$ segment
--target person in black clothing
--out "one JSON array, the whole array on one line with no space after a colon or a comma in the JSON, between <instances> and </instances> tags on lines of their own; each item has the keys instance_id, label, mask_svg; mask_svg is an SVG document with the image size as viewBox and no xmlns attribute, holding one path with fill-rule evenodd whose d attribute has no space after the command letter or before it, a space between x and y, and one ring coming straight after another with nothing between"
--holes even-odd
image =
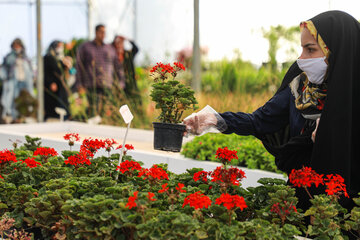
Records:
<instances>
[{"instance_id":1,"label":"person in black clothing","mask_svg":"<svg viewBox=\"0 0 360 240\"><path fill-rule=\"evenodd\" d=\"M55 112L55 108L57 107L65 109L67 113L64 119L68 119L70 115L68 98L70 94L70 91L66 80L69 75L69 70L72 66L72 62L70 58L64 56L64 43L56 40L51 43L48 49L47 53L44 57L44 77L45 91L44 95L45 113L45 120L49 118L59 118L59 114Z\"/></svg>"},{"instance_id":2,"label":"person in black clothing","mask_svg":"<svg viewBox=\"0 0 360 240\"><path fill-rule=\"evenodd\" d=\"M129 40L126 38L122 36L115 36L114 41L113 39L112 45L115 49L118 61L120 62L124 69L125 77L126 80L125 89L124 89L127 96L133 98L137 99L141 99L139 95L139 91L136 80L135 68L134 63L134 59L139 50L137 46L134 41ZM127 40L131 44L131 48L130 50L126 50L124 46L124 42Z\"/></svg>"},{"instance_id":3,"label":"person in black clothing","mask_svg":"<svg viewBox=\"0 0 360 240\"><path fill-rule=\"evenodd\" d=\"M280 87L274 96L264 105L251 114L241 112L235 113L231 112L203 114L195 114L183 122L187 125L188 132L195 133L200 133L212 126L218 127L222 133L235 133L241 135L253 135L262 141L267 150L275 156L276 165L279 169L288 173L293 169L298 169L304 166L308 166L321 174L339 174L344 178L350 198L340 198L340 203L348 209L352 209L354 203L351 199L360 192L360 153L357 149L360 145L359 137L360 133L360 34L360 23L353 17L346 13L339 11L329 11L320 14L307 21L301 23L301 43L303 50L301 56L289 69ZM301 208L306 209L309 205L307 195L299 190L297 194Z\"/></svg>"}]
</instances>

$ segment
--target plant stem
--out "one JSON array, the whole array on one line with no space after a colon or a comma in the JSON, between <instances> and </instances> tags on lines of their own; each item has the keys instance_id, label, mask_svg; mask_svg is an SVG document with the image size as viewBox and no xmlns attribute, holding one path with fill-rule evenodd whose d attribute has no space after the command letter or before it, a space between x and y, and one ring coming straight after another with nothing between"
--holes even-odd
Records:
<instances>
[{"instance_id":1,"label":"plant stem","mask_svg":"<svg viewBox=\"0 0 360 240\"><path fill-rule=\"evenodd\" d=\"M313 199L313 198L308 190L306 186L304 188L310 198Z\"/></svg>"}]
</instances>

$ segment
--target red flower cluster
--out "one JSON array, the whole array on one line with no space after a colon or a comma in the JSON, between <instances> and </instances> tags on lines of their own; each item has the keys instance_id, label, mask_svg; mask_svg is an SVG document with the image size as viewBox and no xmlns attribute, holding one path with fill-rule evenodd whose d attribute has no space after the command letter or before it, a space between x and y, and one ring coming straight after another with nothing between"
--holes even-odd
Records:
<instances>
[{"instance_id":1,"label":"red flower cluster","mask_svg":"<svg viewBox=\"0 0 360 240\"><path fill-rule=\"evenodd\" d=\"M336 174L337 175L330 174L329 176L328 174L324 180L324 181L327 188L325 191L328 195L339 195L343 192L344 196L349 198L349 196L346 190L346 185L344 184L344 180L340 175Z\"/></svg>"},{"instance_id":2,"label":"red flower cluster","mask_svg":"<svg viewBox=\"0 0 360 240\"><path fill-rule=\"evenodd\" d=\"M88 158L88 154L91 154L88 151L84 150L85 151L80 151L78 154L68 157L68 159L64 161L65 164L69 164L74 166L77 167L80 165L84 165L85 164L90 165L91 163L89 159Z\"/></svg>"},{"instance_id":3,"label":"red flower cluster","mask_svg":"<svg viewBox=\"0 0 360 240\"><path fill-rule=\"evenodd\" d=\"M245 179L245 173L243 170L236 168L232 168L226 169L220 166L216 168L211 174L212 179L211 180L212 182L216 182L218 181L223 182L227 184L239 185L239 183L244 177Z\"/></svg>"},{"instance_id":4,"label":"red flower cluster","mask_svg":"<svg viewBox=\"0 0 360 240\"><path fill-rule=\"evenodd\" d=\"M180 71L180 69L184 71L185 71L185 68L183 64L179 62L174 62L174 66L178 68Z\"/></svg>"},{"instance_id":5,"label":"red flower cluster","mask_svg":"<svg viewBox=\"0 0 360 240\"><path fill-rule=\"evenodd\" d=\"M112 150L110 149L114 149L114 145L118 143L113 139L105 139L104 142L104 147L108 153L109 152Z\"/></svg>"},{"instance_id":6,"label":"red flower cluster","mask_svg":"<svg viewBox=\"0 0 360 240\"><path fill-rule=\"evenodd\" d=\"M162 189L161 189L157 192L161 193L165 192L169 190L169 187L167 187L168 183L166 183L162 185Z\"/></svg>"},{"instance_id":7,"label":"red flower cluster","mask_svg":"<svg viewBox=\"0 0 360 240\"><path fill-rule=\"evenodd\" d=\"M40 147L35 150L33 155L35 156L39 155L44 156L57 156L58 154L55 150L54 148L48 148Z\"/></svg>"},{"instance_id":8,"label":"red flower cluster","mask_svg":"<svg viewBox=\"0 0 360 240\"><path fill-rule=\"evenodd\" d=\"M200 180L200 179L205 183L207 183L208 179L209 178L207 178L209 174L210 176L210 172L202 171L198 171L200 172L196 172L193 176L193 180L196 182Z\"/></svg>"},{"instance_id":9,"label":"red flower cluster","mask_svg":"<svg viewBox=\"0 0 360 240\"><path fill-rule=\"evenodd\" d=\"M179 191L180 192L186 192L186 190L182 189L182 187L183 189L185 185L181 183L178 183L178 185L175 189Z\"/></svg>"},{"instance_id":10,"label":"red flower cluster","mask_svg":"<svg viewBox=\"0 0 360 240\"><path fill-rule=\"evenodd\" d=\"M294 186L299 187L310 187L312 183L313 185L314 183L317 188L320 184L324 184L323 181L323 175L318 174L313 170L309 167L304 167L301 169L297 170L293 169L290 174L289 176L289 180Z\"/></svg>"},{"instance_id":11,"label":"red flower cluster","mask_svg":"<svg viewBox=\"0 0 360 240\"><path fill-rule=\"evenodd\" d=\"M63 136L64 140L75 141L79 141L80 139L79 134L77 133L69 133Z\"/></svg>"},{"instance_id":12,"label":"red flower cluster","mask_svg":"<svg viewBox=\"0 0 360 240\"><path fill-rule=\"evenodd\" d=\"M232 159L238 159L237 152L236 150L230 150L227 147L223 148L218 148L216 154L216 158L220 159L225 161L221 161L225 164L226 161L231 162Z\"/></svg>"},{"instance_id":13,"label":"red flower cluster","mask_svg":"<svg viewBox=\"0 0 360 240\"><path fill-rule=\"evenodd\" d=\"M150 192L148 192L148 196L147 196L150 202L151 201L156 201L157 199L152 198L156 195L154 193Z\"/></svg>"},{"instance_id":14,"label":"red flower cluster","mask_svg":"<svg viewBox=\"0 0 360 240\"><path fill-rule=\"evenodd\" d=\"M160 62L161 63L157 63L150 71L150 73L156 72L156 71L164 73L172 73L176 70L169 64L166 64L166 65Z\"/></svg>"},{"instance_id":15,"label":"red flower cluster","mask_svg":"<svg viewBox=\"0 0 360 240\"><path fill-rule=\"evenodd\" d=\"M0 179L5 179L1 176L0 174Z\"/></svg>"},{"instance_id":16,"label":"red flower cluster","mask_svg":"<svg viewBox=\"0 0 360 240\"><path fill-rule=\"evenodd\" d=\"M88 138L89 139L84 139L80 148L80 151L87 150L91 152L93 154L95 154L98 149L105 148L105 142L101 140Z\"/></svg>"},{"instance_id":17,"label":"red flower cluster","mask_svg":"<svg viewBox=\"0 0 360 240\"><path fill-rule=\"evenodd\" d=\"M126 172L133 172L135 170L141 171L142 169L142 168L138 162L126 160L127 161L125 161L121 163L120 164L117 168L116 170L119 171L124 174Z\"/></svg>"},{"instance_id":18,"label":"red flower cluster","mask_svg":"<svg viewBox=\"0 0 360 240\"><path fill-rule=\"evenodd\" d=\"M286 201L284 201L283 204L277 203L273 204L270 210L272 212L277 214L281 220L282 222L282 224L284 224L287 217L288 216L292 213L297 211L296 207L292 204L294 203L289 203Z\"/></svg>"},{"instance_id":19,"label":"red flower cluster","mask_svg":"<svg viewBox=\"0 0 360 240\"><path fill-rule=\"evenodd\" d=\"M203 194L199 191L192 194L191 194L184 199L183 208L187 205L191 206L189 207L193 207L196 209L204 208L208 208L211 204L211 201L209 197Z\"/></svg>"},{"instance_id":20,"label":"red flower cluster","mask_svg":"<svg viewBox=\"0 0 360 240\"><path fill-rule=\"evenodd\" d=\"M15 153L6 149L2 151L0 151L0 165L5 164L7 162L17 162L16 158Z\"/></svg>"},{"instance_id":21,"label":"red flower cluster","mask_svg":"<svg viewBox=\"0 0 360 240\"><path fill-rule=\"evenodd\" d=\"M80 139L79 134L77 133L69 133L63 136L64 140L68 140L69 141L69 145L72 146L73 146L75 141L79 141Z\"/></svg>"},{"instance_id":22,"label":"red flower cluster","mask_svg":"<svg viewBox=\"0 0 360 240\"><path fill-rule=\"evenodd\" d=\"M223 204L223 206L227 208L229 210L236 209L234 208L238 207L242 210L246 208L247 208L246 202L245 202L244 198L237 195L232 195L225 193L220 196L220 197L216 199L215 204L219 205Z\"/></svg>"},{"instance_id":23,"label":"red flower cluster","mask_svg":"<svg viewBox=\"0 0 360 240\"><path fill-rule=\"evenodd\" d=\"M125 148L128 150L134 150L134 149L133 145L129 144L125 144ZM119 145L116 149L122 149L122 145L123 144Z\"/></svg>"},{"instance_id":24,"label":"red flower cluster","mask_svg":"<svg viewBox=\"0 0 360 240\"><path fill-rule=\"evenodd\" d=\"M139 173L138 177L140 177L144 176L144 179L148 179L151 177L152 179L150 180L157 179L159 180L164 179L169 180L168 175L164 170L156 165L154 165L149 169L142 169Z\"/></svg>"},{"instance_id":25,"label":"red flower cluster","mask_svg":"<svg viewBox=\"0 0 360 240\"><path fill-rule=\"evenodd\" d=\"M41 167L41 163L37 162L36 162L34 158L30 158L30 157L22 161L23 163L27 164L28 167L31 168L37 167L39 164Z\"/></svg>"},{"instance_id":26,"label":"red flower cluster","mask_svg":"<svg viewBox=\"0 0 360 240\"><path fill-rule=\"evenodd\" d=\"M135 191L133 196L130 196L128 199L128 204L127 202L126 207L128 207L130 209L137 206L136 201L135 203L136 199L137 201L138 191Z\"/></svg>"}]
</instances>

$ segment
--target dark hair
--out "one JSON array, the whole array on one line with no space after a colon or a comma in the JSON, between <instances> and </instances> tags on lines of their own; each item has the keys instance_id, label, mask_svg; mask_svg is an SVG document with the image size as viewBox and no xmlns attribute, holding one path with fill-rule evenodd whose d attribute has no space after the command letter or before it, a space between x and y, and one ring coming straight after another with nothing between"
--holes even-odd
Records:
<instances>
[{"instance_id":1,"label":"dark hair","mask_svg":"<svg viewBox=\"0 0 360 240\"><path fill-rule=\"evenodd\" d=\"M101 27L105 28L105 25L101 24L97 24L99 25L96 25L95 29L96 33L100 28L103 28Z\"/></svg>"},{"instance_id":2,"label":"dark hair","mask_svg":"<svg viewBox=\"0 0 360 240\"><path fill-rule=\"evenodd\" d=\"M17 38L13 40L11 44L11 48L13 49L15 44L19 44L22 48L24 51L25 49L25 47L21 39L19 38Z\"/></svg>"}]
</instances>

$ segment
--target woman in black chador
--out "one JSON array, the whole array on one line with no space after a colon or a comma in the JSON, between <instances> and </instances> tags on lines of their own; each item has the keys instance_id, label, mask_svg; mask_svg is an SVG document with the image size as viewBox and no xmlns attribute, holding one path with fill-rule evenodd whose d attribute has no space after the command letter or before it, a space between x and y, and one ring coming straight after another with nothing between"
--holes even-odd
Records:
<instances>
[{"instance_id":1,"label":"woman in black chador","mask_svg":"<svg viewBox=\"0 0 360 240\"><path fill-rule=\"evenodd\" d=\"M45 120L49 118L59 118L59 114L55 112L55 107L63 108L67 113L65 119L69 118L69 105L68 98L70 94L70 91L66 80L69 74L69 70L72 65L70 58L64 57L64 44L59 41L53 41L50 45L48 49L47 53L44 57L44 77L45 91L44 95L45 101L44 100L45 110Z\"/></svg>"},{"instance_id":2,"label":"woman in black chador","mask_svg":"<svg viewBox=\"0 0 360 240\"><path fill-rule=\"evenodd\" d=\"M360 23L354 18L348 14L340 11L329 11L318 15L307 21L301 23L301 43L303 50L301 56L289 69L280 87L274 96L264 105L251 114L241 112L235 113L231 112L204 114L195 114L184 121L189 132L200 133L212 126L216 126L220 131L227 134L234 133L241 135L254 135L262 141L269 152L273 154L278 168L288 173L293 169L298 169L304 166L309 166L319 173L324 174L339 174L344 178L350 198L339 200L343 206L351 210L353 202L351 198L356 197L360 189L360 137ZM298 190L299 203L301 208L305 209L310 206L307 198Z\"/></svg>"}]
</instances>

